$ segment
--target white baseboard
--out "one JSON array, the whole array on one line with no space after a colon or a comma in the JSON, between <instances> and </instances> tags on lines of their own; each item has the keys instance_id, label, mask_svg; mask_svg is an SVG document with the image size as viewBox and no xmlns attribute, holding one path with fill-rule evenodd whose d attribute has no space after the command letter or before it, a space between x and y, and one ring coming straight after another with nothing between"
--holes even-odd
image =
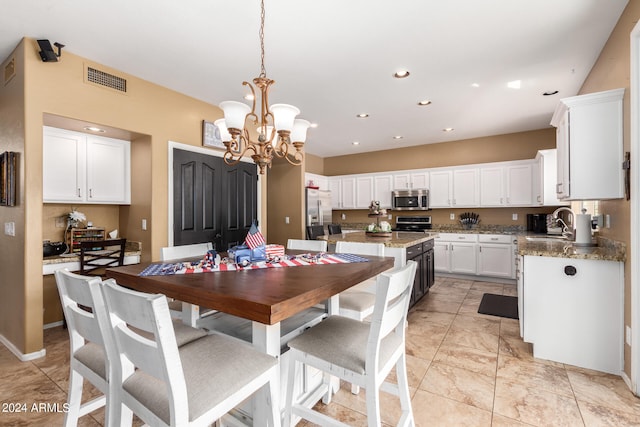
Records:
<instances>
[{"instance_id":1,"label":"white baseboard","mask_svg":"<svg viewBox=\"0 0 640 427\"><path fill-rule=\"evenodd\" d=\"M626 372L623 371L621 374L622 379L634 395L640 397L640 396L633 388L631 380L627 375Z\"/></svg>"},{"instance_id":2,"label":"white baseboard","mask_svg":"<svg viewBox=\"0 0 640 427\"><path fill-rule=\"evenodd\" d=\"M439 278L449 278L466 280L475 281L490 282L504 284L509 284L516 285L516 279L505 278L501 278L485 276L469 275L450 273L445 273L436 271L435 274L436 279Z\"/></svg>"},{"instance_id":3,"label":"white baseboard","mask_svg":"<svg viewBox=\"0 0 640 427\"><path fill-rule=\"evenodd\" d=\"M20 360L24 362L29 361L43 357L46 355L46 351L44 348L39 351L26 354L22 353L14 344L10 342L7 338L0 334L0 342Z\"/></svg>"},{"instance_id":4,"label":"white baseboard","mask_svg":"<svg viewBox=\"0 0 640 427\"><path fill-rule=\"evenodd\" d=\"M61 326L63 325L63 321L56 321L58 322L54 322L46 324L43 327L44 330L56 327Z\"/></svg>"}]
</instances>

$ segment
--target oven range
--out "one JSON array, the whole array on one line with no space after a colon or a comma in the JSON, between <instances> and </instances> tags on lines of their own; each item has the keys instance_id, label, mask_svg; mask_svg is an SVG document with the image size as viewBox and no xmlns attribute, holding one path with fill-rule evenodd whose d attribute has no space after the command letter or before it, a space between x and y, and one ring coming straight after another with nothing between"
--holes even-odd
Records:
<instances>
[{"instance_id":1,"label":"oven range","mask_svg":"<svg viewBox=\"0 0 640 427\"><path fill-rule=\"evenodd\" d=\"M393 227L393 231L402 231L421 232L425 232L432 229L431 216L396 216L396 224L394 229Z\"/></svg>"}]
</instances>

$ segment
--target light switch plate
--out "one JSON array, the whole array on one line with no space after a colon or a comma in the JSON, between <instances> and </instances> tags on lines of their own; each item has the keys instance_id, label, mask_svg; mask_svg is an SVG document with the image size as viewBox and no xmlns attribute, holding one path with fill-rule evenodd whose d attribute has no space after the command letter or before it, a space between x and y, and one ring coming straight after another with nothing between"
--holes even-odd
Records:
<instances>
[{"instance_id":1,"label":"light switch plate","mask_svg":"<svg viewBox=\"0 0 640 427\"><path fill-rule=\"evenodd\" d=\"M450 220L455 220L455 215L454 213L450 213Z\"/></svg>"},{"instance_id":2,"label":"light switch plate","mask_svg":"<svg viewBox=\"0 0 640 427\"><path fill-rule=\"evenodd\" d=\"M516 221L517 219L518 221L518 215L517 213L513 213L512 216L512 220Z\"/></svg>"},{"instance_id":3,"label":"light switch plate","mask_svg":"<svg viewBox=\"0 0 640 427\"><path fill-rule=\"evenodd\" d=\"M13 222L8 222L4 223L4 231L5 235L14 236L15 236L15 223Z\"/></svg>"},{"instance_id":4,"label":"light switch plate","mask_svg":"<svg viewBox=\"0 0 640 427\"><path fill-rule=\"evenodd\" d=\"M147 230L147 221L146 219L142 219L141 226L142 230Z\"/></svg>"}]
</instances>

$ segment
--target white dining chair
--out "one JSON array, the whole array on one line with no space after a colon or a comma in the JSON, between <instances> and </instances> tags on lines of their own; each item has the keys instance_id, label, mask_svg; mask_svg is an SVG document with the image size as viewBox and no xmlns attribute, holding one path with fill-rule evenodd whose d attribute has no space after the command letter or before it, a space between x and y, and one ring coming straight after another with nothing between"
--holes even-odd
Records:
<instances>
[{"instance_id":1,"label":"white dining chair","mask_svg":"<svg viewBox=\"0 0 640 427\"><path fill-rule=\"evenodd\" d=\"M169 302L172 317L182 319L184 323L192 327L199 327L201 319L216 312L217 311L204 308L202 309L197 305L177 300L173 300ZM207 252L213 249L213 244L209 242L192 244L166 247L162 247L160 251L161 262L199 256L204 257Z\"/></svg>"},{"instance_id":2,"label":"white dining chair","mask_svg":"<svg viewBox=\"0 0 640 427\"><path fill-rule=\"evenodd\" d=\"M339 294L339 311L340 315L352 318L358 320L363 320L373 313L375 302L375 296L376 278L371 278L354 286L347 290ZM380 243L350 242L341 241L337 241L335 253L348 253L360 255L384 256L384 244Z\"/></svg>"},{"instance_id":3,"label":"white dining chair","mask_svg":"<svg viewBox=\"0 0 640 427\"><path fill-rule=\"evenodd\" d=\"M109 409L112 402L108 386L109 382L110 368L105 355L105 347L114 345L110 339L111 335L107 329L101 329L107 325L105 317L102 322L97 321L99 316L106 316L105 303L100 289L102 280L97 276L91 277L72 273L65 269L55 271L55 276L57 287L65 317L70 340L70 370L68 394L68 409L65 413L64 420L64 426L77 426L79 418L105 405L108 407L105 413L105 425L110 425ZM82 404L83 379L85 379L101 391L102 395Z\"/></svg>"},{"instance_id":4,"label":"white dining chair","mask_svg":"<svg viewBox=\"0 0 640 427\"><path fill-rule=\"evenodd\" d=\"M289 358L287 398L284 422L284 426L291 426L293 417L301 417L315 424L326 426L346 426L341 423L304 405L303 402L294 401L293 393L296 365L301 363L311 366L364 388L366 392L366 399L368 426L381 426L379 390L399 396L402 413L398 426L415 426L412 410L407 376L405 350L405 323L417 265L415 261L408 261L404 267L383 273L377 277L376 290L376 301L371 323L363 322L341 316L333 316L304 332L299 336L289 341ZM386 378L395 366L398 385L385 382ZM329 394L329 386L325 384L325 392Z\"/></svg>"},{"instance_id":5,"label":"white dining chair","mask_svg":"<svg viewBox=\"0 0 640 427\"><path fill-rule=\"evenodd\" d=\"M163 295L138 292L117 285L113 279L106 280L102 289L109 314L109 324L116 350L108 356L115 361L112 387L120 405L129 409L147 424L155 426L209 426L233 408L259 390L268 393L267 398L271 405L269 424L275 427L280 427L279 392L279 368L277 359L254 349L251 345L217 334L209 335L178 348L174 335L167 300Z\"/></svg>"},{"instance_id":6,"label":"white dining chair","mask_svg":"<svg viewBox=\"0 0 640 427\"><path fill-rule=\"evenodd\" d=\"M327 252L327 240L312 240L292 239L288 239L287 245L287 249L296 250L306 250L316 252Z\"/></svg>"}]
</instances>

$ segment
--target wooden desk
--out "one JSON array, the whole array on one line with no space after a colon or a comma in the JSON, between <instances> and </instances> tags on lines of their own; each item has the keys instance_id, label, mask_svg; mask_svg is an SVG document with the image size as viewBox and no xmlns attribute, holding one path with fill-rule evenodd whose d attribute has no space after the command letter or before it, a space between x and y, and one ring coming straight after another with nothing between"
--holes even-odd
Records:
<instances>
[{"instance_id":1,"label":"wooden desk","mask_svg":"<svg viewBox=\"0 0 640 427\"><path fill-rule=\"evenodd\" d=\"M252 321L252 343L257 350L280 357L280 322L314 305L329 301L329 314L338 314L339 309L338 294L359 283L393 267L394 258L367 256L369 262L260 269L239 271L160 276L138 276L150 263L111 268L106 270L107 277L114 278L119 284L144 292L164 294L168 297L231 314ZM267 418L268 403L265 394L256 397L254 417L255 426Z\"/></svg>"}]
</instances>

